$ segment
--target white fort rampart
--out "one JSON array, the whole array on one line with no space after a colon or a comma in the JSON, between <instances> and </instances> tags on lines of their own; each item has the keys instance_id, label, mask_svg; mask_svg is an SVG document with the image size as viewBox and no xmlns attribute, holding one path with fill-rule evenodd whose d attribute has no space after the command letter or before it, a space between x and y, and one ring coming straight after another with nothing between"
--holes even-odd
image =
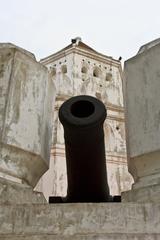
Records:
<instances>
[{"instance_id":1,"label":"white fort rampart","mask_svg":"<svg viewBox=\"0 0 160 240\"><path fill-rule=\"evenodd\" d=\"M46 68L35 60L34 55L12 44L0 44L0 176L13 181L21 183L24 186L30 186L35 187L39 179L46 171L49 167L50 151L52 124L51 120L52 112L52 107L54 95L54 86ZM7 182L5 186L4 179L2 184L0 180L0 196L2 202L3 194L3 189L9 188ZM11 195L8 200L11 201ZM19 200L17 194L17 202ZM12 197L15 199L16 195Z\"/></svg>"},{"instance_id":2,"label":"white fort rampart","mask_svg":"<svg viewBox=\"0 0 160 240\"><path fill-rule=\"evenodd\" d=\"M32 54L12 45L0 45L0 145L0 166L1 177L0 182L0 240L104 240L160 240L160 228L159 177L160 162L158 161L159 157L159 144L160 140L159 127L159 92L160 88L159 79L159 75L160 47L159 43L146 49L125 63L125 100L127 124L127 140L128 160L129 170L134 177L135 183L132 190L123 194L123 199L124 203L95 203L57 204L49 205L46 203L42 205L43 200L42 195L32 191L32 187L36 184L41 175L48 168L51 125L52 120L51 115L53 103L54 89L47 72L46 68L36 61ZM36 130L40 127L41 131Z\"/></svg>"},{"instance_id":3,"label":"white fort rampart","mask_svg":"<svg viewBox=\"0 0 160 240\"><path fill-rule=\"evenodd\" d=\"M135 182L132 187L132 191L130 191L123 196L126 201L151 201L160 202L160 103L159 99L160 93L160 68L159 64L160 58L160 40L156 40L141 47L140 50L136 56L126 61L124 69L125 76L124 81L124 92L126 120L127 140L128 162L129 171L132 175Z\"/></svg>"}]
</instances>

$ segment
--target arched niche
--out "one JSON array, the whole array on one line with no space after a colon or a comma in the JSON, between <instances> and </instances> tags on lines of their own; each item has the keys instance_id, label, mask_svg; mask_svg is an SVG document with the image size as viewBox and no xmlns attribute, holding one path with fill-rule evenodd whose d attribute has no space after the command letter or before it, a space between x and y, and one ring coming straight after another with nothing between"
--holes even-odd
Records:
<instances>
[{"instance_id":1,"label":"arched niche","mask_svg":"<svg viewBox=\"0 0 160 240\"><path fill-rule=\"evenodd\" d=\"M81 71L82 74L86 74L88 70L86 66L82 66Z\"/></svg>"},{"instance_id":2,"label":"arched niche","mask_svg":"<svg viewBox=\"0 0 160 240\"><path fill-rule=\"evenodd\" d=\"M101 70L97 67L96 66L93 70L93 76L99 78L101 77Z\"/></svg>"},{"instance_id":3,"label":"arched niche","mask_svg":"<svg viewBox=\"0 0 160 240\"><path fill-rule=\"evenodd\" d=\"M66 74L67 72L67 66L66 65L62 65L61 70L62 74Z\"/></svg>"}]
</instances>

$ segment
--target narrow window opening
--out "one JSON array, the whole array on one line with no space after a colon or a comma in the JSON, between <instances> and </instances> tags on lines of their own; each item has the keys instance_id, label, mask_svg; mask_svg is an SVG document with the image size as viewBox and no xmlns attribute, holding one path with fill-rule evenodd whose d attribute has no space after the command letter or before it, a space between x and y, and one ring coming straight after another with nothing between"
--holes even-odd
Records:
<instances>
[{"instance_id":1,"label":"narrow window opening","mask_svg":"<svg viewBox=\"0 0 160 240\"><path fill-rule=\"evenodd\" d=\"M118 131L120 129L119 126L116 126L116 130Z\"/></svg>"},{"instance_id":2,"label":"narrow window opening","mask_svg":"<svg viewBox=\"0 0 160 240\"><path fill-rule=\"evenodd\" d=\"M106 76L106 81L108 81L108 82L112 80L112 74L111 73L107 73Z\"/></svg>"},{"instance_id":3,"label":"narrow window opening","mask_svg":"<svg viewBox=\"0 0 160 240\"><path fill-rule=\"evenodd\" d=\"M81 72L85 74L87 73L87 69L84 65L81 69Z\"/></svg>"},{"instance_id":4,"label":"narrow window opening","mask_svg":"<svg viewBox=\"0 0 160 240\"><path fill-rule=\"evenodd\" d=\"M65 74L67 73L67 66L65 65L63 65L61 69L62 73Z\"/></svg>"},{"instance_id":5,"label":"narrow window opening","mask_svg":"<svg viewBox=\"0 0 160 240\"><path fill-rule=\"evenodd\" d=\"M93 71L93 76L96 77L100 77L100 72L99 68L95 68Z\"/></svg>"},{"instance_id":6,"label":"narrow window opening","mask_svg":"<svg viewBox=\"0 0 160 240\"><path fill-rule=\"evenodd\" d=\"M56 68L52 67L51 66L50 71L51 77L54 77L56 74Z\"/></svg>"}]
</instances>

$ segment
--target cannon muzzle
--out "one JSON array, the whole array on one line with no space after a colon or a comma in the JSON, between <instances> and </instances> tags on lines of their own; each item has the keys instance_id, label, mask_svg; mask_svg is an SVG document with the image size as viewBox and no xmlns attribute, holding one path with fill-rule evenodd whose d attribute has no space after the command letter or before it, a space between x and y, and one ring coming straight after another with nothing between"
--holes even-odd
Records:
<instances>
[{"instance_id":1,"label":"cannon muzzle","mask_svg":"<svg viewBox=\"0 0 160 240\"><path fill-rule=\"evenodd\" d=\"M65 147L66 153L67 176L68 184L67 197L65 198L65 202L104 202L109 201L110 197L109 193L109 189L107 181L107 176L105 154L104 137L103 124L106 117L106 110L104 104L96 98L89 96L84 95L71 98L62 104L59 111L59 118L64 128Z\"/></svg>"}]
</instances>

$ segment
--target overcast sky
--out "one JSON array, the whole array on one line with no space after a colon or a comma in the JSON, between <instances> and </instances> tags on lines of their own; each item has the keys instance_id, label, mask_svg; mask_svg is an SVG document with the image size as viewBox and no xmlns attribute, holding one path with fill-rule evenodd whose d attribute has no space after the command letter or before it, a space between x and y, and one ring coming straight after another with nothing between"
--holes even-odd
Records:
<instances>
[{"instance_id":1,"label":"overcast sky","mask_svg":"<svg viewBox=\"0 0 160 240\"><path fill-rule=\"evenodd\" d=\"M51 54L70 44L70 40L75 37L80 36L84 42L100 52L107 55L112 56L117 59L120 55L125 60L136 54L140 46L156 38L160 38L160 0L0 0L0 42L11 42L28 50L34 53L38 60Z\"/></svg>"}]
</instances>

